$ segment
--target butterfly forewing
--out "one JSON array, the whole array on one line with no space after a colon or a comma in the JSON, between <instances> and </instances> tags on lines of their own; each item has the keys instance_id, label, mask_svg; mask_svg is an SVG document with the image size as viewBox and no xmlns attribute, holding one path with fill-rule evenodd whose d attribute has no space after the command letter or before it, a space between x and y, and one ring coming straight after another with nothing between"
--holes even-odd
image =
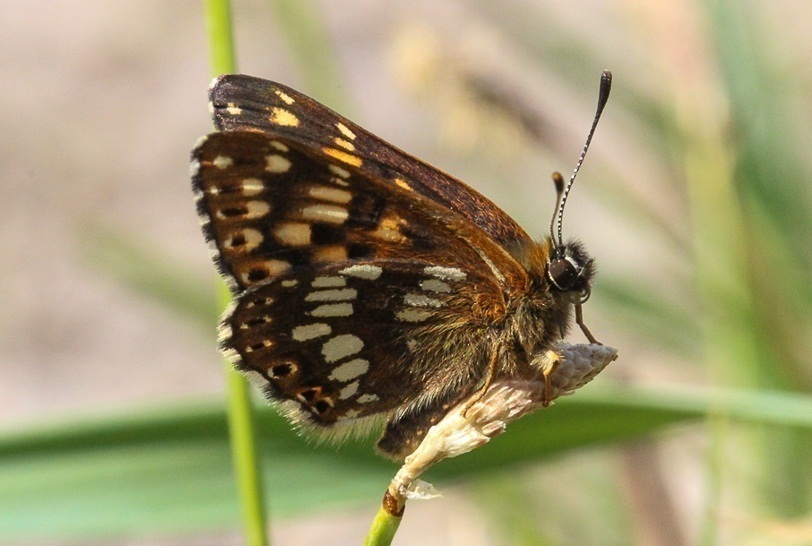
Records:
<instances>
[{"instance_id":1,"label":"butterfly forewing","mask_svg":"<svg viewBox=\"0 0 812 546\"><path fill-rule=\"evenodd\" d=\"M325 263L340 263L408 255L411 259L452 266L489 267L505 282L509 276L514 285L522 286L524 271L504 250L462 217L411 191L386 180L377 179L351 165L333 159L319 150L288 139L251 131L231 131L211 134L200 142L193 152L193 185L204 230L216 262L235 293L283 274L292 268Z\"/></svg>"},{"instance_id":2,"label":"butterfly forewing","mask_svg":"<svg viewBox=\"0 0 812 546\"><path fill-rule=\"evenodd\" d=\"M326 154L358 164L359 169L372 178L394 181L467 218L500 244L512 245L530 241L529 236L514 220L488 199L467 185L386 142L309 97L281 84L246 75L224 75L215 80L210 91L210 100L216 126L223 130L255 129L301 143L307 148L323 150Z\"/></svg>"}]
</instances>

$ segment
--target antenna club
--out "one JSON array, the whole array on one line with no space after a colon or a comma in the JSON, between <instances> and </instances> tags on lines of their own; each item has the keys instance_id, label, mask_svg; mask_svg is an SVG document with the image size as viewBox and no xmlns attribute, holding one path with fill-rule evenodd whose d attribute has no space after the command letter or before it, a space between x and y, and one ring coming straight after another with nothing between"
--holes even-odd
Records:
<instances>
[{"instance_id":1,"label":"antenna club","mask_svg":"<svg viewBox=\"0 0 812 546\"><path fill-rule=\"evenodd\" d=\"M596 114L596 121L600 117L609 97L612 84L612 73L608 70L604 70L601 76L599 92L597 113Z\"/></svg>"},{"instance_id":2,"label":"antenna club","mask_svg":"<svg viewBox=\"0 0 812 546\"><path fill-rule=\"evenodd\" d=\"M564 186L565 182L563 176L557 171L552 173L552 178L554 183L555 189L557 194L561 194L564 190Z\"/></svg>"}]
</instances>

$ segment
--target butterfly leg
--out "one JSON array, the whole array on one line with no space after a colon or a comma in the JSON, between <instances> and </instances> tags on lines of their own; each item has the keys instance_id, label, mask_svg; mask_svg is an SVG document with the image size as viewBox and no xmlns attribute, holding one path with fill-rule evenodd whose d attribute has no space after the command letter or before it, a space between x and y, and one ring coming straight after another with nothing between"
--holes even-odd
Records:
<instances>
[{"instance_id":1,"label":"butterfly leg","mask_svg":"<svg viewBox=\"0 0 812 546\"><path fill-rule=\"evenodd\" d=\"M582 307L581 303L576 303L575 306L576 316L575 321L591 344L602 345L591 333L585 324L583 320L583 314Z\"/></svg>"},{"instance_id":2,"label":"butterfly leg","mask_svg":"<svg viewBox=\"0 0 812 546\"><path fill-rule=\"evenodd\" d=\"M552 401L552 388L551 377L561 363L561 358L559 354L552 350L548 350L544 355L541 362L541 372L544 379L544 394L543 407L548 407Z\"/></svg>"}]
</instances>

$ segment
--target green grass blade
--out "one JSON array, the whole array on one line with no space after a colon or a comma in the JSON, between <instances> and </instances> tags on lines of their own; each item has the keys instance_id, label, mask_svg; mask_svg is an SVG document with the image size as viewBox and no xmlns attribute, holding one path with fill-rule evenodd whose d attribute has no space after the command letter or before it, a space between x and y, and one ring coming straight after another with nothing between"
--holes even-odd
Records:
<instances>
[{"instance_id":1,"label":"green grass blade","mask_svg":"<svg viewBox=\"0 0 812 546\"><path fill-rule=\"evenodd\" d=\"M228 445L227 417L220 400L60 423L0 433L0 541L28 538L90 539L118 535L143 536L156 533L202 532L233 527L240 518ZM738 420L812 429L812 400L808 397L778 393L686 391L664 391L607 387L582 389L577 397L566 399L513 423L506 433L474 452L440 463L426 475L441 487L488 473L499 473L574 449L608 444L661 430L668 425L699 419L713 409ZM281 517L338 507L377 505L397 466L373 454L370 440L348 442L339 447L315 446L293 432L287 422L267 407L257 413L264 478L276 484L269 508Z\"/></svg>"},{"instance_id":2,"label":"green grass blade","mask_svg":"<svg viewBox=\"0 0 812 546\"><path fill-rule=\"evenodd\" d=\"M228 419L234 469L236 476L241 509L245 542L252 546L264 546L268 544L265 499L255 427L255 418L248 383L246 379L228 365L226 371L229 397L228 404ZM236 72L236 59L232 29L231 7L229 0L205 0L206 16L209 44L212 76ZM219 300L224 308L230 300L230 294L221 282L218 292Z\"/></svg>"}]
</instances>

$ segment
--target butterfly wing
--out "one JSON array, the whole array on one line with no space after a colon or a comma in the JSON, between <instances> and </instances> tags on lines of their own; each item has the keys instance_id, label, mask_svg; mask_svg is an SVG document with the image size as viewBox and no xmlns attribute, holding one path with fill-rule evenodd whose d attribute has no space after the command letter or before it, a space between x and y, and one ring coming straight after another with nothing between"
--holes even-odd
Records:
<instances>
[{"instance_id":1,"label":"butterfly wing","mask_svg":"<svg viewBox=\"0 0 812 546\"><path fill-rule=\"evenodd\" d=\"M247 75L224 75L214 80L210 92L210 102L217 128L224 130L253 129L271 133L302 144L307 148L320 149L329 155L351 161L360 161L359 169L371 178L394 181L439 204L443 207L456 212L475 224L497 242L506 246L530 242L529 236L515 221L491 201L469 186L381 139L309 97L281 84Z\"/></svg>"},{"instance_id":2,"label":"butterfly wing","mask_svg":"<svg viewBox=\"0 0 812 546\"><path fill-rule=\"evenodd\" d=\"M267 381L265 390L268 397L282 403L292 421L335 436L350 429L344 425L376 422L375 416L393 416L396 420L415 411L422 413L443 404L456 402L482 382L487 367L476 364L488 361L490 346L487 342L493 317L504 314L504 307L475 307L476 299L471 297L471 287L487 290L492 283L487 277L470 271L413 260L380 259L347 263L331 263L295 268L274 279L252 287L237 299L221 323L220 348L239 369L256 372ZM392 446L384 451L393 454L400 449Z\"/></svg>"},{"instance_id":3,"label":"butterfly wing","mask_svg":"<svg viewBox=\"0 0 812 546\"><path fill-rule=\"evenodd\" d=\"M504 291L522 289L528 282L526 271L506 250L470 221L415 192L386 179L375 177L356 165L333 158L318 148L281 136L249 131L227 131L206 136L192 152L192 181L203 229L215 261L235 295L256 284L279 276L290 269L313 264L387 258L403 258L435 264L489 270ZM501 292L491 296L501 301Z\"/></svg>"},{"instance_id":4,"label":"butterfly wing","mask_svg":"<svg viewBox=\"0 0 812 546\"><path fill-rule=\"evenodd\" d=\"M504 325L507 296L528 288L528 274L505 249L466 218L409 188L372 176L350 161L342 161L315 147L269 133L237 130L210 134L192 152L192 180L202 224L214 258L236 297L235 305L223 318L220 338L222 351L242 369L258 372L268 382L267 395L284 404L293 420L334 434L375 416L387 416L396 435L388 434L379 445L383 452L398 458L409 452L425 431L425 415L440 416L442 410L472 392L486 377L493 344L489 331Z\"/></svg>"}]
</instances>

